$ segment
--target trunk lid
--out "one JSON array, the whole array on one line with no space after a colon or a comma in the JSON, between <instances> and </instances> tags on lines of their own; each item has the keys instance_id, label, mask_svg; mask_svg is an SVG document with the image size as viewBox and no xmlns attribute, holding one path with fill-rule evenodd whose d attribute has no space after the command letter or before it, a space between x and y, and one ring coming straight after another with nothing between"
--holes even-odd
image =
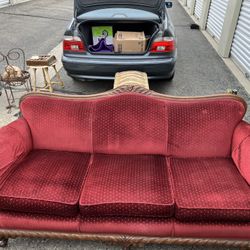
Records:
<instances>
[{"instance_id":1,"label":"trunk lid","mask_svg":"<svg viewBox=\"0 0 250 250\"><path fill-rule=\"evenodd\" d=\"M165 0L74 0L75 17L77 17L87 12L99 9L114 8L128 8L145 10L146 11L151 12L160 16L163 14L165 6Z\"/></svg>"},{"instance_id":2,"label":"trunk lid","mask_svg":"<svg viewBox=\"0 0 250 250\"><path fill-rule=\"evenodd\" d=\"M78 22L84 21L87 20L94 21L111 20L115 20L113 21L120 20L131 20L146 21L148 20L153 21L160 22L160 18L157 14L143 10L134 9L122 8L112 8L108 9L101 9L95 10L88 12L82 14L77 17Z\"/></svg>"}]
</instances>

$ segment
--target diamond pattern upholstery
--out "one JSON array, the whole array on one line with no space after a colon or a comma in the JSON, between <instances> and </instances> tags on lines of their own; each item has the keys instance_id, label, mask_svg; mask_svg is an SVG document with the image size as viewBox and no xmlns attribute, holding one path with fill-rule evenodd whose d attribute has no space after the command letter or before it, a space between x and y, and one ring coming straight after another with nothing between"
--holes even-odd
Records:
<instances>
[{"instance_id":1,"label":"diamond pattern upholstery","mask_svg":"<svg viewBox=\"0 0 250 250\"><path fill-rule=\"evenodd\" d=\"M74 216L79 212L78 203L82 185L87 169L89 158L88 154L64 152L59 152L44 150L37 150L32 152L18 165L17 165L12 173L6 180L4 184L0 189L0 210L34 213L53 214L63 216Z\"/></svg>"},{"instance_id":2,"label":"diamond pattern upholstery","mask_svg":"<svg viewBox=\"0 0 250 250\"><path fill-rule=\"evenodd\" d=\"M161 156L139 155L107 155L95 154L93 162L90 168L85 182L80 201L80 210L83 215L99 216L101 215L114 216L139 216L172 217L174 209L174 202L167 168L165 158Z\"/></svg>"},{"instance_id":3,"label":"diamond pattern upholstery","mask_svg":"<svg viewBox=\"0 0 250 250\"><path fill-rule=\"evenodd\" d=\"M93 122L93 145L95 153L114 154L153 154L162 155L166 154L167 144L167 105L163 102L146 96L138 95L125 94L120 96L111 97L104 100L101 100L96 103L95 118Z\"/></svg>"},{"instance_id":4,"label":"diamond pattern upholstery","mask_svg":"<svg viewBox=\"0 0 250 250\"><path fill-rule=\"evenodd\" d=\"M247 122L242 121L236 128L234 133L232 145L232 157L237 167L241 174L245 179L248 183L250 186L250 124L246 123Z\"/></svg>"},{"instance_id":5,"label":"diamond pattern upholstery","mask_svg":"<svg viewBox=\"0 0 250 250\"><path fill-rule=\"evenodd\" d=\"M250 188L238 171L230 158L205 158L203 159L171 159L171 168L173 176L174 187L175 191L176 207L175 215L178 220L185 221L220 221L243 222L250 222Z\"/></svg>"},{"instance_id":6,"label":"diamond pattern upholstery","mask_svg":"<svg viewBox=\"0 0 250 250\"><path fill-rule=\"evenodd\" d=\"M111 233L155 236L183 236L198 237L201 230L204 237L225 237L248 238L250 227L250 199L249 176L249 124L241 122L245 112L244 102L235 97L228 96L204 98L180 99L159 95L150 92L146 95L130 92L131 88L127 92L83 98L35 95L30 95L21 102L21 111L24 117L0 131L0 143L12 142L6 149L0 149L0 228L35 230L71 231L89 233ZM237 230L245 230L241 236Z\"/></svg>"},{"instance_id":7,"label":"diamond pattern upholstery","mask_svg":"<svg viewBox=\"0 0 250 250\"><path fill-rule=\"evenodd\" d=\"M59 151L82 152L92 152L92 114L94 102L86 101L83 103L79 100L46 97L32 96L21 102L20 107L22 114L27 121L31 131L33 142L33 149L45 149Z\"/></svg>"},{"instance_id":8,"label":"diamond pattern upholstery","mask_svg":"<svg viewBox=\"0 0 250 250\"><path fill-rule=\"evenodd\" d=\"M177 158L188 158L211 157L230 157L231 151L232 136L235 128L242 119L245 113L245 109L242 103L231 98L222 98L216 99L202 99L182 101L168 101L168 150L167 155Z\"/></svg>"}]
</instances>

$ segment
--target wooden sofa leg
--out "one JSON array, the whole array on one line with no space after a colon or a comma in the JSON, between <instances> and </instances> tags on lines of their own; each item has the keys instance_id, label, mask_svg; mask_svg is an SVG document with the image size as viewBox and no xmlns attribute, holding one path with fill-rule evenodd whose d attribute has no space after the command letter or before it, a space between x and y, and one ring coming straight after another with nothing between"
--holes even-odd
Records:
<instances>
[{"instance_id":1,"label":"wooden sofa leg","mask_svg":"<svg viewBox=\"0 0 250 250\"><path fill-rule=\"evenodd\" d=\"M0 247L3 248L7 247L8 243L8 238L0 238Z\"/></svg>"}]
</instances>

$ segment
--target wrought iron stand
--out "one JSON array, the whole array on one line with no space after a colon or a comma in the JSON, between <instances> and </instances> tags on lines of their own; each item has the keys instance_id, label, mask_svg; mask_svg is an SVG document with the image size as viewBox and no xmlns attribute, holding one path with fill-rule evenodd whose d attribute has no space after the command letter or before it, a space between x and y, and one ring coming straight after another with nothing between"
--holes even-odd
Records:
<instances>
[{"instance_id":1,"label":"wrought iron stand","mask_svg":"<svg viewBox=\"0 0 250 250\"><path fill-rule=\"evenodd\" d=\"M13 91L16 87L19 87L24 86L26 92L32 91L32 87L30 77L30 73L24 69L26 68L25 61L25 54L23 50L18 48L14 48L16 49L12 49L5 55L0 52L0 64L1 62L3 66L4 65L2 74L0 76L0 82L5 92L8 104L7 108L9 113L10 113L12 108L17 106L15 104L15 99ZM21 71L21 74L17 76L18 75L11 75L9 71L15 72L16 66L22 66L20 67ZM9 62L13 60L13 64Z\"/></svg>"}]
</instances>

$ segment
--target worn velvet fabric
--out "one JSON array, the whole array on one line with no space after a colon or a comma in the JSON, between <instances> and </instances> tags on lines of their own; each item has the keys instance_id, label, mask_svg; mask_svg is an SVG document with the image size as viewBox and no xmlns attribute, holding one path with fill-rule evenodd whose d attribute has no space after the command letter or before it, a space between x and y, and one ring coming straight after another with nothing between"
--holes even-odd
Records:
<instances>
[{"instance_id":1,"label":"worn velvet fabric","mask_svg":"<svg viewBox=\"0 0 250 250\"><path fill-rule=\"evenodd\" d=\"M92 124L93 102L87 101L84 102L76 100L47 97L32 96L27 98L20 104L20 108L23 116L24 116L28 123L32 134L33 146L34 149L45 149L59 151L84 152L92 152Z\"/></svg>"},{"instance_id":2,"label":"worn velvet fabric","mask_svg":"<svg viewBox=\"0 0 250 250\"><path fill-rule=\"evenodd\" d=\"M243 240L250 240L250 223L248 222L237 223L223 222L190 222L188 223L176 221L174 223L174 236L176 237L191 238L199 238L218 239L222 239Z\"/></svg>"},{"instance_id":3,"label":"worn velvet fabric","mask_svg":"<svg viewBox=\"0 0 250 250\"><path fill-rule=\"evenodd\" d=\"M170 161L175 193L175 200L176 204L175 217L181 221L215 221L238 222L250 222L250 188L238 171L230 158L204 158L202 159L171 159Z\"/></svg>"},{"instance_id":4,"label":"worn velvet fabric","mask_svg":"<svg viewBox=\"0 0 250 250\"><path fill-rule=\"evenodd\" d=\"M160 218L125 217L74 217L62 217L51 215L34 214L24 213L4 212L0 211L0 228L9 229L24 230L51 231L55 232L97 234L108 234L129 235L155 237L186 237L194 238L229 239L250 240L250 223L222 223L192 222L188 223L180 222L174 219Z\"/></svg>"},{"instance_id":5,"label":"worn velvet fabric","mask_svg":"<svg viewBox=\"0 0 250 250\"><path fill-rule=\"evenodd\" d=\"M10 173L12 168L14 164L21 160L29 153L32 148L32 140L29 127L27 123L24 119L20 119L14 122L13 122L7 126L0 128L0 187L5 177Z\"/></svg>"},{"instance_id":6,"label":"worn velvet fabric","mask_svg":"<svg viewBox=\"0 0 250 250\"><path fill-rule=\"evenodd\" d=\"M79 213L78 205L82 184L86 173L90 155L81 153L60 152L41 150L37 150L32 152L18 165L17 165L11 175L6 179L4 184L0 189L0 209L3 210L32 213L37 213L50 214L64 216L75 216Z\"/></svg>"},{"instance_id":7,"label":"worn velvet fabric","mask_svg":"<svg viewBox=\"0 0 250 250\"><path fill-rule=\"evenodd\" d=\"M245 222L241 223L212 222L180 222L175 219L157 218L117 217L91 217L87 218L83 217L80 224L80 231L83 233L118 234L123 234L139 236L158 237L167 237L200 238L217 239L250 240L250 223Z\"/></svg>"},{"instance_id":8,"label":"worn velvet fabric","mask_svg":"<svg viewBox=\"0 0 250 250\"><path fill-rule=\"evenodd\" d=\"M123 93L118 95L85 100L81 99L67 99L58 97L38 96L26 97L21 104L21 110L30 127L35 149L46 149L66 151L88 152L112 154L149 154L166 155L176 157L229 157L231 153L231 144L234 130L245 114L245 106L241 101L229 96L193 99L156 98L136 93Z\"/></svg>"},{"instance_id":9,"label":"worn velvet fabric","mask_svg":"<svg viewBox=\"0 0 250 250\"><path fill-rule=\"evenodd\" d=\"M90 167L85 181L80 201L80 210L83 215L88 216L139 216L146 217L150 216L157 217L171 217L174 212L174 201L172 188L170 183L170 179L166 163L165 157L160 156L142 155L110 155L96 154Z\"/></svg>"},{"instance_id":10,"label":"worn velvet fabric","mask_svg":"<svg viewBox=\"0 0 250 250\"><path fill-rule=\"evenodd\" d=\"M130 235L138 236L159 237L169 237L173 236L174 230L174 219L165 218L133 217L116 216L110 217L90 217L82 216L80 219L80 233L107 234Z\"/></svg>"},{"instance_id":11,"label":"worn velvet fabric","mask_svg":"<svg viewBox=\"0 0 250 250\"><path fill-rule=\"evenodd\" d=\"M95 116L93 123L93 136L94 152L100 153L113 154L155 154L162 155L166 154L167 146L167 133L168 129L167 124L167 105L162 101L156 100L147 96L126 94L126 95L111 97L101 100L96 103Z\"/></svg>"},{"instance_id":12,"label":"worn velvet fabric","mask_svg":"<svg viewBox=\"0 0 250 250\"><path fill-rule=\"evenodd\" d=\"M232 98L222 98L216 99L216 98L180 101L168 101L168 156L184 158L209 157L230 157L231 151L231 145L233 133L235 128L242 119L245 113L245 108L242 103Z\"/></svg>"},{"instance_id":13,"label":"worn velvet fabric","mask_svg":"<svg viewBox=\"0 0 250 250\"><path fill-rule=\"evenodd\" d=\"M72 100L48 97L27 97L21 104L21 110L23 115L27 120L31 129L35 149L45 149L82 152L127 154L166 154L167 119L166 106L164 102L143 95L133 94L123 94L118 97L114 96L92 100Z\"/></svg>"},{"instance_id":14,"label":"worn velvet fabric","mask_svg":"<svg viewBox=\"0 0 250 250\"><path fill-rule=\"evenodd\" d=\"M71 217L60 216L52 215L48 213L47 214L25 213L2 211L0 211L0 228L7 230L17 230L44 231L58 232L69 233L79 233L80 217L79 215Z\"/></svg>"},{"instance_id":15,"label":"worn velvet fabric","mask_svg":"<svg viewBox=\"0 0 250 250\"><path fill-rule=\"evenodd\" d=\"M250 239L250 212L249 131L249 125L241 121L245 113L244 103L231 96L205 98L181 99L151 96L135 93L123 93L114 95L86 98L66 98L47 96L28 96L21 103L23 118L0 130L0 143L7 146L0 149L0 229L11 229L39 230L92 233L114 233L131 235L191 237L222 238Z\"/></svg>"},{"instance_id":16,"label":"worn velvet fabric","mask_svg":"<svg viewBox=\"0 0 250 250\"><path fill-rule=\"evenodd\" d=\"M234 161L240 172L245 179L248 183L250 186L250 126L249 124L245 122L241 122L237 127L235 130L233 139L232 148L232 157Z\"/></svg>"}]
</instances>

